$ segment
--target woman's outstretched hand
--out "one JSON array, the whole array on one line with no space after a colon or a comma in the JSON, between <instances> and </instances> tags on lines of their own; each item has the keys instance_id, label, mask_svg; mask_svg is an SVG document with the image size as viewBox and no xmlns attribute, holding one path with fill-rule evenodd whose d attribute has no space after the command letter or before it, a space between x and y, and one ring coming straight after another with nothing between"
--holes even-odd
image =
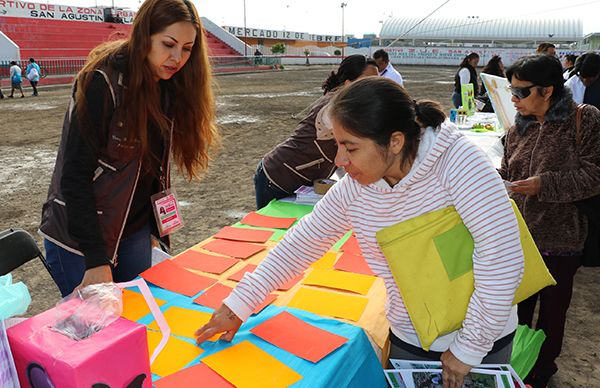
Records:
<instances>
[{"instance_id":1,"label":"woman's outstretched hand","mask_svg":"<svg viewBox=\"0 0 600 388\"><path fill-rule=\"evenodd\" d=\"M196 343L200 344L206 340L219 333L223 333L219 339L227 341L231 341L241 325L243 323L241 319L230 310L226 305L222 304L213 314L209 322L196 331L195 334L197 336Z\"/></svg>"}]
</instances>

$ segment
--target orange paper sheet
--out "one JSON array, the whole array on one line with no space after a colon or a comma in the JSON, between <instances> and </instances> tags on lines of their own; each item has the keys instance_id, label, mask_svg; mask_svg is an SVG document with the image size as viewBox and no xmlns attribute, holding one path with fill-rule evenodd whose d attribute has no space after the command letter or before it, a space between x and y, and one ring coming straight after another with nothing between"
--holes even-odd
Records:
<instances>
[{"instance_id":1,"label":"orange paper sheet","mask_svg":"<svg viewBox=\"0 0 600 388\"><path fill-rule=\"evenodd\" d=\"M231 257L211 255L193 250L188 250L173 258L173 261L179 265L186 268L220 275L240 261Z\"/></svg>"},{"instance_id":2,"label":"orange paper sheet","mask_svg":"<svg viewBox=\"0 0 600 388\"><path fill-rule=\"evenodd\" d=\"M285 311L267 320L250 330L254 334L266 341L297 356L312 362L316 363L348 341L347 338L337 335L309 324L289 313Z\"/></svg>"},{"instance_id":3,"label":"orange paper sheet","mask_svg":"<svg viewBox=\"0 0 600 388\"><path fill-rule=\"evenodd\" d=\"M263 243L269 240L269 238L273 235L272 231L261 230L255 229L245 228L241 228L226 226L223 228L212 237L216 238L239 241L250 242Z\"/></svg>"},{"instance_id":4,"label":"orange paper sheet","mask_svg":"<svg viewBox=\"0 0 600 388\"><path fill-rule=\"evenodd\" d=\"M188 296L192 296L209 287L217 281L211 278L199 275L189 271L177 265L171 260L166 260L156 265L141 273L140 276L146 280L162 288Z\"/></svg>"},{"instance_id":5,"label":"orange paper sheet","mask_svg":"<svg viewBox=\"0 0 600 388\"><path fill-rule=\"evenodd\" d=\"M151 366L151 372L159 376L167 376L180 370L197 357L203 353L203 349L193 344L171 336L168 341L165 347L158 356ZM147 338L150 357L162 338L162 333L147 330Z\"/></svg>"},{"instance_id":6,"label":"orange paper sheet","mask_svg":"<svg viewBox=\"0 0 600 388\"><path fill-rule=\"evenodd\" d=\"M276 300L278 296L274 294L269 294L261 304L256 307L252 314L253 315L260 313L262 310Z\"/></svg>"},{"instance_id":7,"label":"orange paper sheet","mask_svg":"<svg viewBox=\"0 0 600 388\"><path fill-rule=\"evenodd\" d=\"M303 287L294 295L287 307L298 308L321 315L330 317L347 319L355 322L359 320L368 302L367 297L358 296Z\"/></svg>"},{"instance_id":8,"label":"orange paper sheet","mask_svg":"<svg viewBox=\"0 0 600 388\"><path fill-rule=\"evenodd\" d=\"M236 272L228 277L228 280L231 280L239 282L243 277L246 272L253 272L257 267L257 265L252 264L248 264L240 270Z\"/></svg>"},{"instance_id":9,"label":"orange paper sheet","mask_svg":"<svg viewBox=\"0 0 600 388\"><path fill-rule=\"evenodd\" d=\"M202 305L213 309L217 309L221 306L222 302L231 292L232 288L219 283L217 283L207 290L194 300L194 303Z\"/></svg>"},{"instance_id":10,"label":"orange paper sheet","mask_svg":"<svg viewBox=\"0 0 600 388\"><path fill-rule=\"evenodd\" d=\"M259 214L255 212L249 212L241 221L241 223L252 226L270 228L287 229L293 225L297 218L283 218L267 216Z\"/></svg>"},{"instance_id":11,"label":"orange paper sheet","mask_svg":"<svg viewBox=\"0 0 600 388\"><path fill-rule=\"evenodd\" d=\"M164 312L164 316L171 330L171 334L196 340L195 331L197 330L208 322L213 314L210 313L196 310L188 309L176 306L171 306ZM159 330L158 324L154 321L148 325L148 328L154 330ZM216 341L219 336L218 335L211 337L211 341Z\"/></svg>"},{"instance_id":12,"label":"orange paper sheet","mask_svg":"<svg viewBox=\"0 0 600 388\"><path fill-rule=\"evenodd\" d=\"M199 363L158 380L153 383L155 388L171 388L194 387L201 383L202 387L219 388L233 388L235 387L218 374L211 369L205 364Z\"/></svg>"},{"instance_id":13,"label":"orange paper sheet","mask_svg":"<svg viewBox=\"0 0 600 388\"><path fill-rule=\"evenodd\" d=\"M123 304L123 310L121 316L127 319L132 321L136 321L147 315L151 313L151 312L144 298L140 293L126 289L124 289L122 294ZM155 299L158 306L163 306L166 302L159 299Z\"/></svg>"},{"instance_id":14,"label":"orange paper sheet","mask_svg":"<svg viewBox=\"0 0 600 388\"><path fill-rule=\"evenodd\" d=\"M266 246L260 245L256 245L244 242L231 241L227 240L216 239L200 247L200 248L220 254L221 254L242 259L246 259L263 250L266 249Z\"/></svg>"},{"instance_id":15,"label":"orange paper sheet","mask_svg":"<svg viewBox=\"0 0 600 388\"><path fill-rule=\"evenodd\" d=\"M303 284L326 287L340 290L344 290L366 295L376 279L374 276L371 276L348 272L332 270L315 269L304 279Z\"/></svg>"},{"instance_id":16,"label":"orange paper sheet","mask_svg":"<svg viewBox=\"0 0 600 388\"><path fill-rule=\"evenodd\" d=\"M354 234L352 234L350 238L344 243L340 249L342 251L346 253L351 253L357 255L361 255L362 257L362 252L359 245L357 240Z\"/></svg>"},{"instance_id":17,"label":"orange paper sheet","mask_svg":"<svg viewBox=\"0 0 600 388\"><path fill-rule=\"evenodd\" d=\"M237 387L242 388L287 387L302 379L302 376L272 356L265 352L255 345L247 341L245 341L203 358L202 362L206 364L212 369ZM252 363L247 361L252 359Z\"/></svg>"},{"instance_id":18,"label":"orange paper sheet","mask_svg":"<svg viewBox=\"0 0 600 388\"><path fill-rule=\"evenodd\" d=\"M369 266L363 256L356 255L351 253L343 253L335 264L334 269L338 270L350 272L367 275L374 276L374 274Z\"/></svg>"},{"instance_id":19,"label":"orange paper sheet","mask_svg":"<svg viewBox=\"0 0 600 388\"><path fill-rule=\"evenodd\" d=\"M278 290L282 291L286 291L290 289L298 283L304 277L304 273L293 278L278 288Z\"/></svg>"}]
</instances>

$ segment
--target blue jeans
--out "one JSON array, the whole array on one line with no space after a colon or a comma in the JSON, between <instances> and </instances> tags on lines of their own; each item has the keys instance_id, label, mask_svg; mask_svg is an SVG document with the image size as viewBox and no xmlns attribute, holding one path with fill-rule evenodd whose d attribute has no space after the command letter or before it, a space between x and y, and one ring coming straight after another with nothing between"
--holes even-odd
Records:
<instances>
[{"instance_id":1,"label":"blue jeans","mask_svg":"<svg viewBox=\"0 0 600 388\"><path fill-rule=\"evenodd\" d=\"M454 92L453 91L452 98L452 102L455 108L459 108L461 106L462 102L462 96L460 93Z\"/></svg>"},{"instance_id":2,"label":"blue jeans","mask_svg":"<svg viewBox=\"0 0 600 388\"><path fill-rule=\"evenodd\" d=\"M151 267L151 244L150 225L121 240L119 246L117 254L118 264L112 271L113 282L122 282L132 280L145 270ZM81 282L86 269L84 258L61 247L46 239L45 238L44 243L46 254L46 258L53 279L57 285L63 297L69 295Z\"/></svg>"},{"instance_id":3,"label":"blue jeans","mask_svg":"<svg viewBox=\"0 0 600 388\"><path fill-rule=\"evenodd\" d=\"M273 184L266 175L263 168L262 160L258 163L254 178L256 201L256 206L258 210L268 205L271 200L284 198L291 195Z\"/></svg>"}]
</instances>

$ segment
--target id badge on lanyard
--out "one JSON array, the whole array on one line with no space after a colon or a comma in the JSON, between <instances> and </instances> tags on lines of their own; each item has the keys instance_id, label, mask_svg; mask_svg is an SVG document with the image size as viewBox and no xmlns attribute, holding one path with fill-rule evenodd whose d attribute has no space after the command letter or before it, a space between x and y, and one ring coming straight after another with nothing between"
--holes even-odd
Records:
<instances>
[{"instance_id":1,"label":"id badge on lanyard","mask_svg":"<svg viewBox=\"0 0 600 388\"><path fill-rule=\"evenodd\" d=\"M178 230L185 225L181 216L175 191L171 188L167 188L166 181L166 175L169 173L168 156L162 160L167 160L167 165L165 169L161 163L161 175L160 182L162 191L151 196L151 202L160 237L163 237ZM170 150L172 139L173 121L171 127L168 151L164 150L170 154Z\"/></svg>"},{"instance_id":2,"label":"id badge on lanyard","mask_svg":"<svg viewBox=\"0 0 600 388\"><path fill-rule=\"evenodd\" d=\"M184 223L180 213L177 199L175 191L171 189L167 189L151 196L151 202L157 224L157 226L160 237L163 237L179 229L184 226Z\"/></svg>"}]
</instances>

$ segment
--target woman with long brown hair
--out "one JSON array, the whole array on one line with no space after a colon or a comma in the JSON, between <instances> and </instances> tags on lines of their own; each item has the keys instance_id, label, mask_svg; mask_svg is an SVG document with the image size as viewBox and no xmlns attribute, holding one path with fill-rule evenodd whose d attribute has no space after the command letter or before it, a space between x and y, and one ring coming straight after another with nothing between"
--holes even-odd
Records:
<instances>
[{"instance_id":1,"label":"woman with long brown hair","mask_svg":"<svg viewBox=\"0 0 600 388\"><path fill-rule=\"evenodd\" d=\"M145 0L135 18L129 39L99 46L90 53L87 63L77 76L71 101L64 120L62 137L47 200L44 204L40 231L43 236L51 273L63 296L72 292L75 287L104 282L130 280L151 266L151 236L161 237L163 245L168 245L168 234L182 225L174 195L170 188L170 166L173 161L189 180L198 176L207 168L211 149L218 143L219 137L214 121L215 111L206 41L197 11L189 0Z\"/></svg>"}]
</instances>

